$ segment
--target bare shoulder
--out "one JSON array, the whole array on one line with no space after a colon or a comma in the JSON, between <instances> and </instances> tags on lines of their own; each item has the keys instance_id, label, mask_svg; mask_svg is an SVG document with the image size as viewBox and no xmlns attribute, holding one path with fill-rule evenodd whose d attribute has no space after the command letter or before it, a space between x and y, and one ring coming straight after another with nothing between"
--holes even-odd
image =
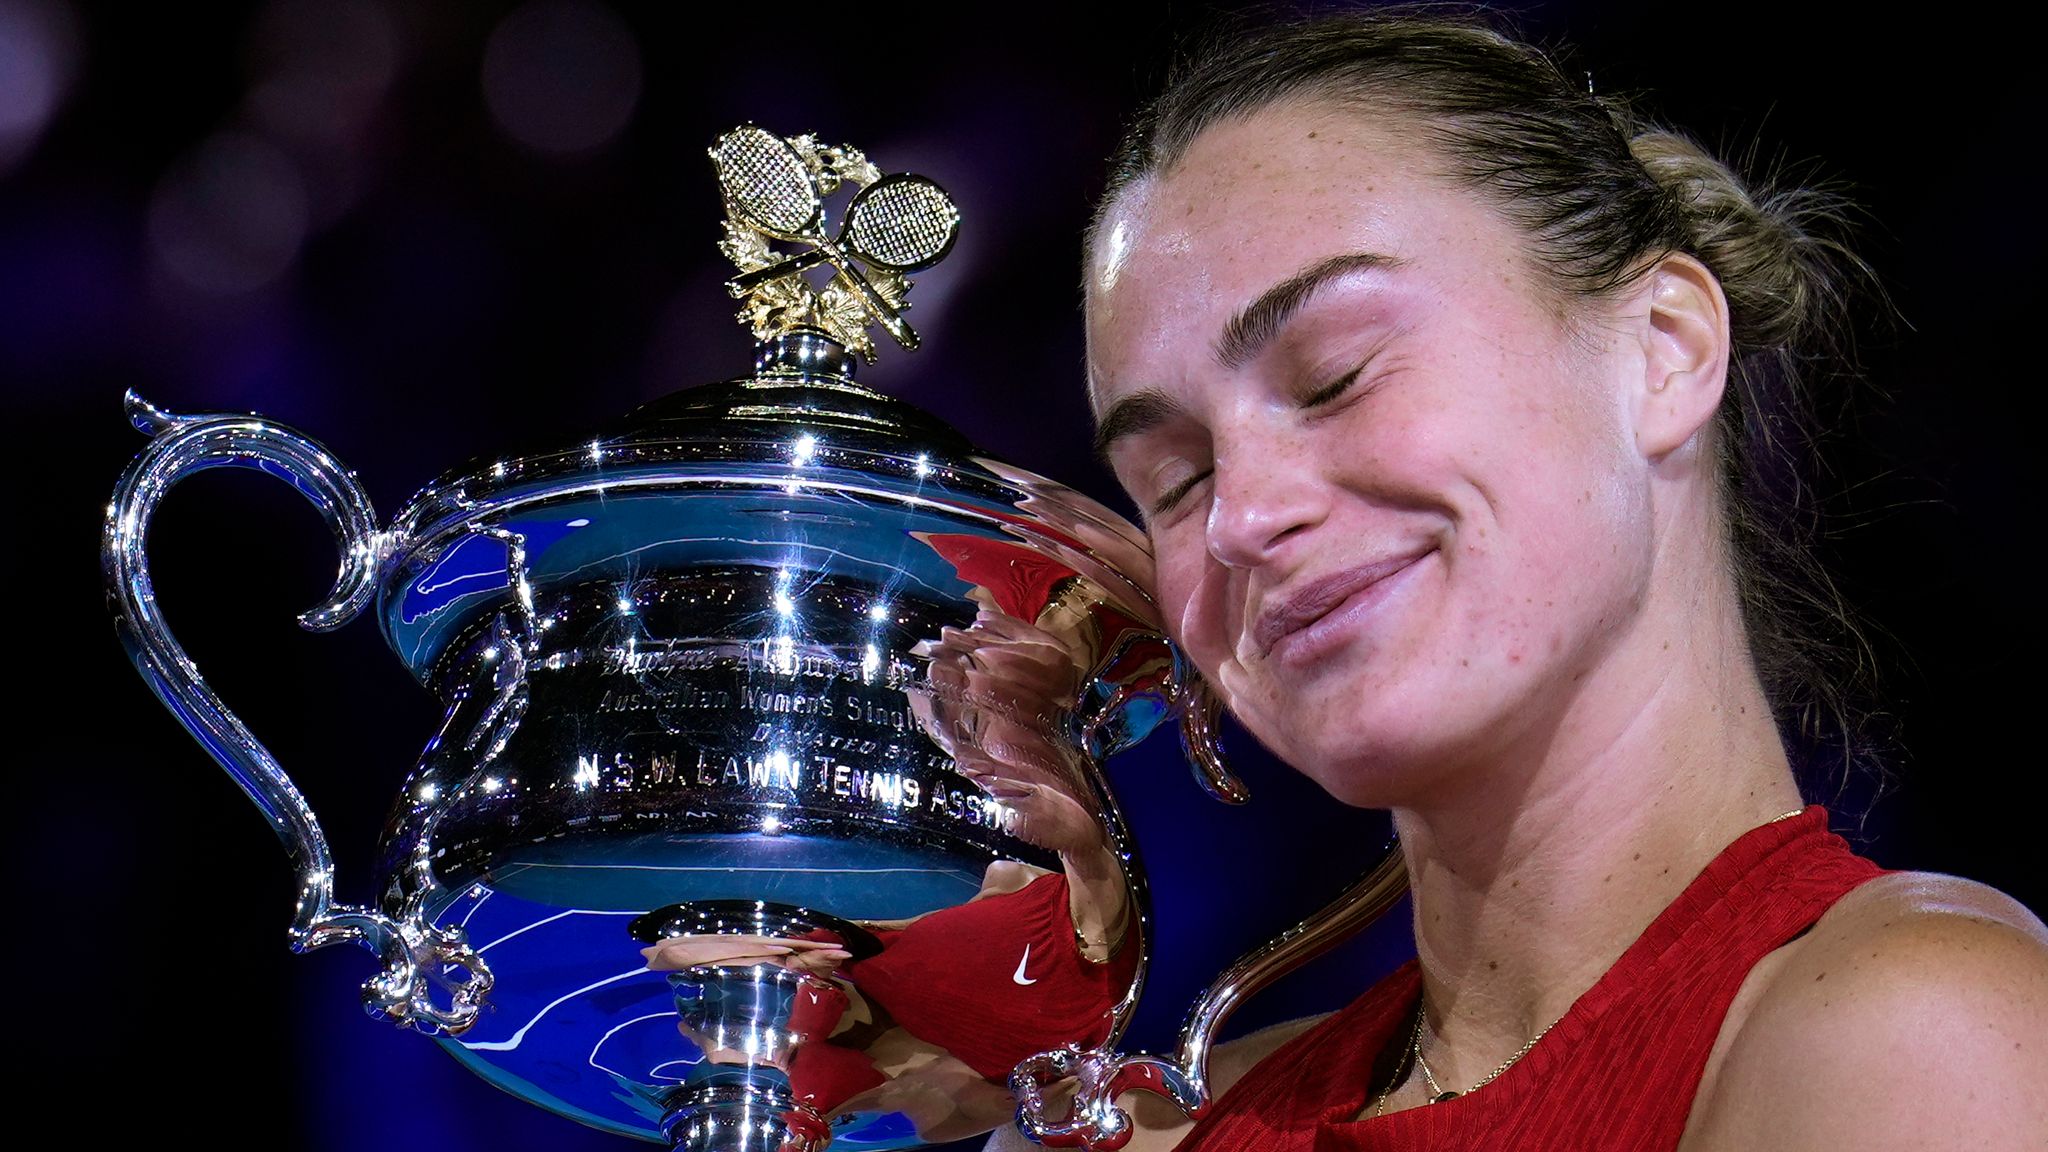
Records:
<instances>
[{"instance_id":1,"label":"bare shoulder","mask_svg":"<svg viewBox=\"0 0 2048 1152\"><path fill-rule=\"evenodd\" d=\"M1894 873L1873 880L1844 897L1770 970L1734 1034L1686 1148L1703 1150L1741 1147L1904 1149L1910 1148L2039 1149L2048 1144L2048 927L2018 902L1994 889L1958 878L1924 873Z\"/></svg>"},{"instance_id":2,"label":"bare shoulder","mask_svg":"<svg viewBox=\"0 0 2048 1152\"><path fill-rule=\"evenodd\" d=\"M1210 1053L1209 1072L1212 1098L1219 1098L1261 1061L1324 1018L1320 1015L1279 1023L1217 1046ZM1165 1099L1149 1093L1131 1092L1120 1097L1118 1102L1132 1116L1134 1133L1124 1152L1171 1152L1193 1124ZM1037 1148L1012 1125L994 1131L983 1152L1029 1152Z\"/></svg>"}]
</instances>

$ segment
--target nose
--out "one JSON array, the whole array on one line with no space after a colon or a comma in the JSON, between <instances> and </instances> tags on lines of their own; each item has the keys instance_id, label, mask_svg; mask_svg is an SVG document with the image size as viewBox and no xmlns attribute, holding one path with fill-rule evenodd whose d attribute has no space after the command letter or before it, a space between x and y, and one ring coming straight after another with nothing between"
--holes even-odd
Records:
<instances>
[{"instance_id":1,"label":"nose","mask_svg":"<svg viewBox=\"0 0 2048 1152\"><path fill-rule=\"evenodd\" d=\"M1210 555L1228 568L1251 568L1267 562L1292 539L1322 523L1329 511L1323 490L1299 445L1266 442L1233 444L1228 456L1220 452L1214 457L1211 500L1205 534Z\"/></svg>"}]
</instances>

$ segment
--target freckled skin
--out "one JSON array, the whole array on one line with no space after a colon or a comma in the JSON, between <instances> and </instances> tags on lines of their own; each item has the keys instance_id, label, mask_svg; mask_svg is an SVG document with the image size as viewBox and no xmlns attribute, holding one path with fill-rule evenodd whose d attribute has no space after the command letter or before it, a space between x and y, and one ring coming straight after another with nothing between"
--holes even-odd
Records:
<instances>
[{"instance_id":1,"label":"freckled skin","mask_svg":"<svg viewBox=\"0 0 2048 1152\"><path fill-rule=\"evenodd\" d=\"M1650 568L1649 501L1615 378L1635 366L1630 350L1565 327L1552 300L1530 291L1522 239L1501 217L1468 195L1452 195L1421 149L1363 124L1319 125L1313 113L1285 129L1267 115L1206 133L1177 167L1124 196L1105 224L1125 237L1114 277L1091 276L1090 353L1097 408L1140 387L1167 389L1189 408L1189 420L1112 453L1119 476L1142 504L1157 493L1159 470L1216 469L1172 511L1150 517L1163 603L1195 661L1260 740L1346 801L1387 807L1499 755L1536 718L1567 706L1558 693L1602 659L1641 603ZM1312 579L1415 547L1433 548L1384 618L1341 653L1310 668L1283 668L1248 636L1260 605ZM1403 262L1398 270L1347 277L1317 295L1262 356L1234 372L1215 363L1212 342L1231 314L1281 277L1345 252L1379 252ZM1303 412L1298 397L1344 372L1385 332L1398 329L1350 394L1322 410ZM1538 606L1526 589L1557 590Z\"/></svg>"},{"instance_id":2,"label":"freckled skin","mask_svg":"<svg viewBox=\"0 0 2048 1152\"><path fill-rule=\"evenodd\" d=\"M1481 198L1438 176L1429 149L1382 115L1283 103L1207 128L1175 166L1129 186L1104 216L1088 265L1089 385L1098 416L1147 391L1155 419L1111 447L1113 469L1146 514L1168 626L1241 722L1283 758L1346 803L1392 808L1411 878L1431 1069L1448 1083L1475 1083L1562 1015L1725 845L1801 803L1744 636L1720 512L1711 423L1725 392L1727 302L1710 270L1683 253L1663 254L1611 298L1559 307L1520 235ZM1899 872L1862 886L1750 972L1721 1025L1679 1151L2048 1147L2048 1058L2019 1039L2048 1034L2048 929L2007 897L1964 881ZM1413 562L1307 648L1259 636L1259 613L1319 579L1389 559ZM1241 361L1225 364L1217 344L1243 308L1304 270L1365 251L1392 261L1347 265ZM1186 1122L1141 1111L1131 1152L1171 1149ZM1278 1044L1219 1049L1217 1090ZM1994 1087L1968 1114L1969 1130L1922 1098L1961 1099ZM1428 1105L1424 1084L1412 1076L1384 1102L1388 1111Z\"/></svg>"}]
</instances>

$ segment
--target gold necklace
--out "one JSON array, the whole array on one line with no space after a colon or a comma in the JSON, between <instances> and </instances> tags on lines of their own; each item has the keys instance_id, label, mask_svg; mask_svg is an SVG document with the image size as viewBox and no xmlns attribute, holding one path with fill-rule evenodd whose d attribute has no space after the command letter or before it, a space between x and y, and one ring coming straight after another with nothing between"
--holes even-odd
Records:
<instances>
[{"instance_id":1,"label":"gold necklace","mask_svg":"<svg viewBox=\"0 0 2048 1152\"><path fill-rule=\"evenodd\" d=\"M1531 1051L1542 1038L1556 1025L1557 1021L1553 1021L1528 1040L1524 1045L1472 1086L1467 1092L1477 1091L1493 1081ZM1415 1039L1414 1061L1423 1075L1431 1093L1430 1103L1440 1103L1454 1098L1464 1093L1444 1090L1437 1083L1419 1048L1420 1032L1418 1027Z\"/></svg>"},{"instance_id":2,"label":"gold necklace","mask_svg":"<svg viewBox=\"0 0 2048 1152\"><path fill-rule=\"evenodd\" d=\"M1386 1104L1393 1091L1407 1079L1419 1049L1419 1042L1423 1021L1423 1006L1419 996L1410 1042L1403 1048L1403 1063L1394 1072L1387 1086L1379 1095L1372 1113L1374 1119L1383 1115Z\"/></svg>"},{"instance_id":3,"label":"gold necklace","mask_svg":"<svg viewBox=\"0 0 2048 1152\"><path fill-rule=\"evenodd\" d=\"M1424 1004L1418 999L1414 1023L1402 1066L1397 1069L1389 1084L1378 1096L1372 1114L1375 1119L1384 1114L1385 1107L1394 1090L1404 1083L1412 1071L1420 1070L1429 1091L1428 1104L1441 1103L1484 1087L1504 1073L1533 1049L1563 1018L1554 1020L1538 1032L1516 1051L1463 1093L1442 1089L1422 1055L1420 1045L1426 1013ZM1765 823L1773 824L1800 816L1807 808L1802 807L1780 814Z\"/></svg>"},{"instance_id":4,"label":"gold necklace","mask_svg":"<svg viewBox=\"0 0 2048 1152\"><path fill-rule=\"evenodd\" d=\"M1406 1059L1387 1088L1380 1093L1373 1112L1375 1118L1384 1114L1385 1106L1393 1091L1406 1080L1409 1070L1420 1070L1429 1090L1428 1104L1441 1103L1484 1087L1504 1073L1532 1050L1562 1019L1554 1020L1539 1031L1517 1050L1464 1092L1442 1089L1421 1053L1420 1045L1426 1013L1422 1004L1418 1002L1415 1025L1406 1049Z\"/></svg>"}]
</instances>

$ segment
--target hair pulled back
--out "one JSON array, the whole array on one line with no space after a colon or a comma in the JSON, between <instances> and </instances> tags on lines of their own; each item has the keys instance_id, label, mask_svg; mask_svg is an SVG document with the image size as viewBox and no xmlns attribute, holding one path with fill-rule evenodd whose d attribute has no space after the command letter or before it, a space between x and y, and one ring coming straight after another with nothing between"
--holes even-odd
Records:
<instances>
[{"instance_id":1,"label":"hair pulled back","mask_svg":"<svg viewBox=\"0 0 2048 1152\"><path fill-rule=\"evenodd\" d=\"M1816 386L1850 369L1845 285L1869 270L1840 240L1845 204L1823 191L1753 184L1677 130L1641 123L1625 102L1573 81L1548 55L1464 13L1400 7L1320 16L1231 33L1181 60L1161 93L1142 109L1117 152L1096 219L1134 182L1173 167L1205 129L1280 102L1313 100L1389 118L1397 129L1417 130L1442 159L1446 176L1482 196L1529 237L1531 255L1566 306L1625 288L1668 252L1692 254L1716 275L1729 302L1732 343L1728 387L1714 424L1727 543L1751 652L1794 761L1811 790L1816 763L1847 767L1868 752L1861 701L1870 690L1871 651L1816 552L1820 511L1810 476L1817 465Z\"/></svg>"}]
</instances>

